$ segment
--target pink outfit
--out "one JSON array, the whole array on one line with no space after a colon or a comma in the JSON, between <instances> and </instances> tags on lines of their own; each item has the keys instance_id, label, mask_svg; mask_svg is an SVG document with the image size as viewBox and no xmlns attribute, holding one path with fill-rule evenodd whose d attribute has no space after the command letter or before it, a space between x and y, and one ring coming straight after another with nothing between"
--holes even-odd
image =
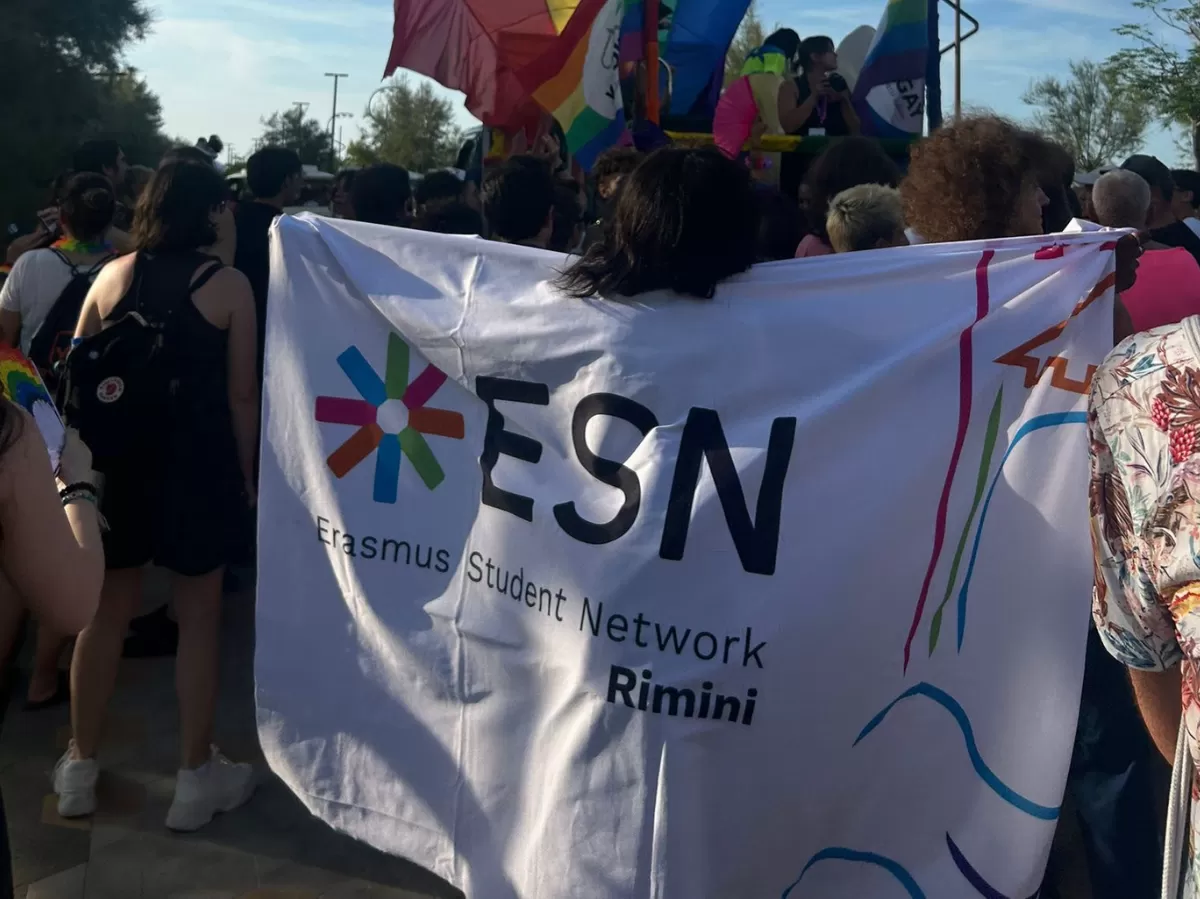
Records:
<instances>
[{"instance_id":1,"label":"pink outfit","mask_svg":"<svg viewBox=\"0 0 1200 899\"><path fill-rule=\"evenodd\" d=\"M810 234L803 238L798 247L795 254L795 258L803 258L828 255L834 254L833 249L816 235Z\"/></svg>"},{"instance_id":2,"label":"pink outfit","mask_svg":"<svg viewBox=\"0 0 1200 899\"><path fill-rule=\"evenodd\" d=\"M750 136L755 122L758 117L758 109L749 77L743 76L726 88L719 100L715 111L712 128L715 145L729 158L737 159L742 152L743 146Z\"/></svg>"},{"instance_id":3,"label":"pink outfit","mask_svg":"<svg viewBox=\"0 0 1200 899\"><path fill-rule=\"evenodd\" d=\"M1164 325L1177 323L1188 317L1200 314L1200 266L1185 248L1173 248L1160 250L1148 250L1140 257L1134 286L1121 294L1122 298L1131 316L1135 331L1141 332Z\"/></svg>"}]
</instances>

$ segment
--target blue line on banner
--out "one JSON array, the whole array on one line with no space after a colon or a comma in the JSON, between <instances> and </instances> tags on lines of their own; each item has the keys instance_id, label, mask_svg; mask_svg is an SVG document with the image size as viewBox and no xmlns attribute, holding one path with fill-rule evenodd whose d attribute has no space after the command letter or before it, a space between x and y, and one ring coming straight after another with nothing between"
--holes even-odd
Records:
<instances>
[{"instance_id":1,"label":"blue line on banner","mask_svg":"<svg viewBox=\"0 0 1200 899\"><path fill-rule=\"evenodd\" d=\"M1059 814L1059 807L1042 806L1023 796L1008 786L991 770L982 757L977 746L969 717L960 704L946 692L926 682L922 682L908 689L882 709L863 729L854 742L855 746L881 724L891 710L903 700L917 696L924 696L939 704L951 714L961 730L972 766L981 779L1003 800L1033 817L1044 820L1055 820Z\"/></svg>"},{"instance_id":2,"label":"blue line on banner","mask_svg":"<svg viewBox=\"0 0 1200 899\"><path fill-rule=\"evenodd\" d=\"M829 847L816 853L806 864L797 879L784 890L780 899L786 899L797 886L810 868L820 861L829 860L838 860L873 865L887 871L904 887L911 899L925 899L925 895L915 880L904 867L894 860L878 854L841 847Z\"/></svg>"},{"instance_id":3,"label":"blue line on banner","mask_svg":"<svg viewBox=\"0 0 1200 899\"><path fill-rule=\"evenodd\" d=\"M969 561L958 597L957 648L961 651L965 634L966 608L969 590L978 553L984 526L992 498L1008 458L1023 438L1039 430L1070 424L1087 424L1087 412L1063 412L1047 414L1030 419L1017 432L1005 453L990 486L980 515Z\"/></svg>"}]
</instances>

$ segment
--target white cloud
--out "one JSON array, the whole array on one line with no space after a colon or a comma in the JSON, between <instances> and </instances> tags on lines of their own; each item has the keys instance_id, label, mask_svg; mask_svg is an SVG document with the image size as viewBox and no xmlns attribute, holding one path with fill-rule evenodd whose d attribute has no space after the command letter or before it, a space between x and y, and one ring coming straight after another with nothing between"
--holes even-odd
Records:
<instances>
[{"instance_id":1,"label":"white cloud","mask_svg":"<svg viewBox=\"0 0 1200 899\"><path fill-rule=\"evenodd\" d=\"M285 23L310 24L353 30L357 29L374 30L380 27L390 28L392 20L391 4L372 4L343 0L316 3L288 2L281 0L212 0L202 9L189 0L152 0L150 6L155 15L166 17L202 17L212 20L243 23L247 17L274 24Z\"/></svg>"},{"instance_id":2,"label":"white cloud","mask_svg":"<svg viewBox=\"0 0 1200 899\"><path fill-rule=\"evenodd\" d=\"M1134 14L1128 3L1121 3L1114 0L1016 0L1015 5L1033 10L1038 14L1051 13L1064 13L1077 16L1110 21L1116 23L1127 21ZM1004 3L1012 3L1014 0L1000 0Z\"/></svg>"},{"instance_id":3,"label":"white cloud","mask_svg":"<svg viewBox=\"0 0 1200 899\"><path fill-rule=\"evenodd\" d=\"M795 28L802 36L824 32L838 42L860 25L868 25L874 28L878 26L883 10L883 4L874 4L835 4L826 8L816 5L805 7L802 12L790 14L783 24Z\"/></svg>"},{"instance_id":4,"label":"white cloud","mask_svg":"<svg viewBox=\"0 0 1200 899\"><path fill-rule=\"evenodd\" d=\"M971 79L990 92L1009 92L1018 97L1024 91L1028 81L1035 77L1065 73L1070 60L1101 59L1118 49L1117 39L1113 36L1102 38L1098 35L1059 25L1036 29L984 24L978 33L962 43L964 80ZM948 53L943 58L943 70L950 68L954 54ZM947 35L943 21L943 38L947 45L952 41L952 35ZM997 75L1012 79L1006 82L997 82Z\"/></svg>"},{"instance_id":5,"label":"white cloud","mask_svg":"<svg viewBox=\"0 0 1200 899\"><path fill-rule=\"evenodd\" d=\"M216 132L239 153L247 153L262 130L259 120L298 101L309 104L309 115L327 124L332 102L332 81L324 77L326 70L349 73L339 86L339 112L350 112L355 118L339 121L339 130L347 142L358 135L358 121L372 91L379 86L390 43L390 2L378 8L360 3L284 4L275 0L216 0L203 7L177 0L158 0L151 34L127 54L128 62L140 70L162 102L167 134L189 138ZM462 95L435 87L459 111L460 124L467 126L475 121L464 111ZM340 28L327 27L333 19L348 15Z\"/></svg>"}]
</instances>

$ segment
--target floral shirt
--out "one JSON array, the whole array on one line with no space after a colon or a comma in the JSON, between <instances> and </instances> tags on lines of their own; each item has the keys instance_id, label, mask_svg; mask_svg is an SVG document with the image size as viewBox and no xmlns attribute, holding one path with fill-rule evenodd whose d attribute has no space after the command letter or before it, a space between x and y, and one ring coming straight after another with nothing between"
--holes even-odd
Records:
<instances>
[{"instance_id":1,"label":"floral shirt","mask_svg":"<svg viewBox=\"0 0 1200 899\"><path fill-rule=\"evenodd\" d=\"M1190 751L1200 771L1200 702L1196 701L1200 677L1200 318L1195 317L1136 335L1119 344L1095 375L1090 402L1090 511L1096 570L1093 615L1101 637L1111 654L1128 667L1151 671L1167 670L1182 661L1182 704ZM1200 838L1200 779L1192 783L1193 804L1191 834L1194 861Z\"/></svg>"}]
</instances>

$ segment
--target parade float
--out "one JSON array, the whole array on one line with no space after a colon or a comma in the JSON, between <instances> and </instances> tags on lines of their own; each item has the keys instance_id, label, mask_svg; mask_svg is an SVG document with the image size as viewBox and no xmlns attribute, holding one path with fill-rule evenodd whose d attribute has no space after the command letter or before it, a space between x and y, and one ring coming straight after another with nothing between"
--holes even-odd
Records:
<instances>
[{"instance_id":1,"label":"parade float","mask_svg":"<svg viewBox=\"0 0 1200 899\"><path fill-rule=\"evenodd\" d=\"M460 153L459 167L475 168L536 146L545 134L557 133L584 171L599 152L645 129L661 132L677 144L699 145L711 142L712 117L725 81L725 57L749 6L749 0L396 0L394 34L386 74L405 67L466 95L466 108L483 123ZM839 43L839 70L850 84L864 134L880 140L889 153L903 160L912 141L941 123L941 56L954 53L955 110L960 107L961 42L978 30L978 23L953 0L888 0L877 28L865 24L847 31ZM820 152L831 139L780 135L763 137L757 148L807 159ZM943 49L938 41L939 5L944 3L954 17L954 41ZM803 9L784 24L806 34Z\"/></svg>"}]
</instances>

